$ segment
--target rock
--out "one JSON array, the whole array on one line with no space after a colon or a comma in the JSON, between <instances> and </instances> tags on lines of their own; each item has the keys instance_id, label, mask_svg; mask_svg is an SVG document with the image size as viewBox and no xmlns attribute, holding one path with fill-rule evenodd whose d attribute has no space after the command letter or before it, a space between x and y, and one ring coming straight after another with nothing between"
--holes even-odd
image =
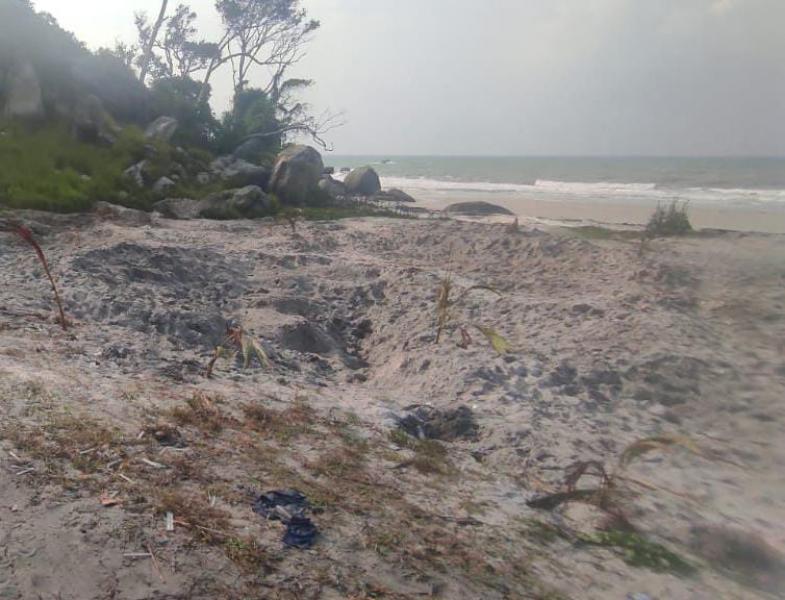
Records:
<instances>
[{"instance_id":1,"label":"rock","mask_svg":"<svg viewBox=\"0 0 785 600\"><path fill-rule=\"evenodd\" d=\"M332 177L328 175L323 177L318 184L318 188L326 192L333 197L339 197L346 196L347 193L346 186L341 182L332 178Z\"/></svg>"},{"instance_id":2,"label":"rock","mask_svg":"<svg viewBox=\"0 0 785 600\"><path fill-rule=\"evenodd\" d=\"M301 205L306 203L310 193L316 189L322 172L324 168L321 156L313 147L301 145L294 145L281 152L276 161L270 183L270 189L284 202Z\"/></svg>"},{"instance_id":3,"label":"rock","mask_svg":"<svg viewBox=\"0 0 785 600\"><path fill-rule=\"evenodd\" d=\"M415 203L416 200L401 190L392 189L390 190L378 192L372 196L372 200L379 202L388 202L397 204L404 203Z\"/></svg>"},{"instance_id":4,"label":"rock","mask_svg":"<svg viewBox=\"0 0 785 600\"><path fill-rule=\"evenodd\" d=\"M270 171L266 168L251 163L245 160L230 155L220 157L214 160L210 165L210 171L217 177L222 180L230 182L232 186L242 187L253 185L266 189L268 188L270 177Z\"/></svg>"},{"instance_id":5,"label":"rock","mask_svg":"<svg viewBox=\"0 0 785 600\"><path fill-rule=\"evenodd\" d=\"M778 594L785 585L785 557L759 535L741 530L717 525L702 525L693 527L691 544L696 553L708 561L711 565L733 573L758 588Z\"/></svg>"},{"instance_id":6,"label":"rock","mask_svg":"<svg viewBox=\"0 0 785 600\"><path fill-rule=\"evenodd\" d=\"M348 167L343 167L340 169L340 173L348 173L352 170Z\"/></svg>"},{"instance_id":7,"label":"rock","mask_svg":"<svg viewBox=\"0 0 785 600\"><path fill-rule=\"evenodd\" d=\"M186 168L181 164L176 162L171 164L170 169L171 171L170 178L176 180L178 179L176 178L185 179L188 177L188 172Z\"/></svg>"},{"instance_id":8,"label":"rock","mask_svg":"<svg viewBox=\"0 0 785 600\"><path fill-rule=\"evenodd\" d=\"M335 168L331 166L327 166L329 167L325 167L322 174L325 175L333 175L335 172Z\"/></svg>"},{"instance_id":9,"label":"rock","mask_svg":"<svg viewBox=\"0 0 785 600\"><path fill-rule=\"evenodd\" d=\"M176 186L176 182L172 179L168 177L160 177L155 183L152 188L152 191L159 196L164 194Z\"/></svg>"},{"instance_id":10,"label":"rock","mask_svg":"<svg viewBox=\"0 0 785 600\"><path fill-rule=\"evenodd\" d=\"M95 202L93 210L99 216L105 219L114 221L131 226L142 226L151 224L151 217L149 213L142 211L121 206L102 201Z\"/></svg>"},{"instance_id":11,"label":"rock","mask_svg":"<svg viewBox=\"0 0 785 600\"><path fill-rule=\"evenodd\" d=\"M346 177L344 183L349 193L357 195L371 196L381 191L381 185L378 174L370 165L352 170Z\"/></svg>"},{"instance_id":12,"label":"rock","mask_svg":"<svg viewBox=\"0 0 785 600\"><path fill-rule=\"evenodd\" d=\"M145 138L158 140L168 142L171 140L178 127L178 122L175 118L167 116L161 116L151 123L148 126L145 131Z\"/></svg>"},{"instance_id":13,"label":"rock","mask_svg":"<svg viewBox=\"0 0 785 600\"><path fill-rule=\"evenodd\" d=\"M242 160L251 162L260 161L263 157L270 149L270 138L251 138L242 143L233 151L232 156Z\"/></svg>"},{"instance_id":14,"label":"rock","mask_svg":"<svg viewBox=\"0 0 785 600\"><path fill-rule=\"evenodd\" d=\"M148 180L148 171L149 163L147 160L143 160L133 165L124 171L123 176L135 183L137 187L144 187Z\"/></svg>"},{"instance_id":15,"label":"rock","mask_svg":"<svg viewBox=\"0 0 785 600\"><path fill-rule=\"evenodd\" d=\"M5 88L6 103L4 109L4 117L9 118L34 118L43 116L44 110L41 87L37 74L31 62L25 61L14 65L7 77Z\"/></svg>"},{"instance_id":16,"label":"rock","mask_svg":"<svg viewBox=\"0 0 785 600\"><path fill-rule=\"evenodd\" d=\"M387 194L395 198L399 202L411 203L415 203L417 200L410 195L399 189L395 188L392 188L386 191Z\"/></svg>"},{"instance_id":17,"label":"rock","mask_svg":"<svg viewBox=\"0 0 785 600\"><path fill-rule=\"evenodd\" d=\"M100 99L94 95L88 95L79 98L71 113L72 129L74 137L80 141L90 143L103 143L111 145L116 141L119 129L114 123L110 115L106 112Z\"/></svg>"},{"instance_id":18,"label":"rock","mask_svg":"<svg viewBox=\"0 0 785 600\"><path fill-rule=\"evenodd\" d=\"M198 211L198 216L202 218L224 220L245 218L250 219L259 218L270 216L273 206L273 201L260 187L251 185L239 189L223 191L209 196L199 202Z\"/></svg>"},{"instance_id":19,"label":"rock","mask_svg":"<svg viewBox=\"0 0 785 600\"><path fill-rule=\"evenodd\" d=\"M453 410L440 410L425 406L418 406L407 415L399 420L398 427L413 437L431 439L450 442L459 439L476 439L479 427L475 421L473 412L469 407L460 406Z\"/></svg>"},{"instance_id":20,"label":"rock","mask_svg":"<svg viewBox=\"0 0 785 600\"><path fill-rule=\"evenodd\" d=\"M193 219L199 216L200 203L196 200L184 198L168 198L154 204L152 209L165 218L172 219Z\"/></svg>"},{"instance_id":21,"label":"rock","mask_svg":"<svg viewBox=\"0 0 785 600\"><path fill-rule=\"evenodd\" d=\"M514 215L514 213L506 208L482 201L477 201L473 202L463 202L452 204L445 208L445 212L450 213L468 216L510 215Z\"/></svg>"}]
</instances>

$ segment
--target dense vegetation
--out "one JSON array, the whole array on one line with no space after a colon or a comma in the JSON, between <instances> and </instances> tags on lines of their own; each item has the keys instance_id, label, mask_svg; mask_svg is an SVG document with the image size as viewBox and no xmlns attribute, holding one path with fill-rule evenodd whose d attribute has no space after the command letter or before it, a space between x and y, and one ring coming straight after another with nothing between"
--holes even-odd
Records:
<instances>
[{"instance_id":1,"label":"dense vegetation","mask_svg":"<svg viewBox=\"0 0 785 600\"><path fill-rule=\"evenodd\" d=\"M123 171L145 159L147 180L171 175L171 167L185 165L189 170L168 192L171 196L198 198L221 187L217 182L196 184L195 175L207 169L213 157L231 153L243 144L243 159L268 167L290 134L311 134L318 144L323 127L293 95L311 81L286 78L287 70L301 58L303 46L319 23L307 19L297 0L222 0L215 3L225 31L221 39L213 42L198 38L193 10L182 4L171 10L165 0L157 20L151 23L144 14L137 14L138 42L92 52L48 14L36 11L32 0L3 0L0 4L0 146L0 205L63 211L83 210L99 199L147 209L157 197L149 190L134 185ZM20 118L7 109L20 74L33 72L41 111ZM216 116L210 103L212 75L222 68L232 68L234 75L234 103L224 115ZM147 125L162 114L177 119L177 130L169 142L146 139L143 133ZM275 63L269 84L259 89L248 85L249 74L257 65ZM99 124L84 134L85 113L89 123Z\"/></svg>"}]
</instances>

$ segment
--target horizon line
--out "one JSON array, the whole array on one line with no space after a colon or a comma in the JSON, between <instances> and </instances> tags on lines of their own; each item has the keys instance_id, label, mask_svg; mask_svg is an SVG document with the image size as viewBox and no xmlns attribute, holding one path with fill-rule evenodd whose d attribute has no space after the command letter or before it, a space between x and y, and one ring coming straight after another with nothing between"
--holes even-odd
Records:
<instances>
[{"instance_id":1,"label":"horizon line","mask_svg":"<svg viewBox=\"0 0 785 600\"><path fill-rule=\"evenodd\" d=\"M666 154L450 154L428 153L394 154L362 153L344 153L333 151L326 151L322 154L345 157L378 157L382 158L421 157L456 158L579 158L620 159L635 158L648 159L770 159L785 160L785 155L747 154L674 154L670 155Z\"/></svg>"}]
</instances>

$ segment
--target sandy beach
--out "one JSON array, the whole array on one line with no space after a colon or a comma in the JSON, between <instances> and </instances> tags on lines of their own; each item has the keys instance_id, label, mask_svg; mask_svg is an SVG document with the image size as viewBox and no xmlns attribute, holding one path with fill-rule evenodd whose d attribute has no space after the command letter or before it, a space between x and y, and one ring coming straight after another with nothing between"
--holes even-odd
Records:
<instances>
[{"instance_id":1,"label":"sandy beach","mask_svg":"<svg viewBox=\"0 0 785 600\"><path fill-rule=\"evenodd\" d=\"M433 210L444 210L450 203L472 201L486 201L506 208L517 214L521 220L531 220L535 222L595 225L645 225L657 204L607 200L603 201L581 202L536 200L524 194L508 194L496 192L441 192L413 187L406 190L414 196L423 207ZM753 205L716 204L710 205L689 204L690 219L695 228L774 233L785 233L785 204L778 203Z\"/></svg>"},{"instance_id":2,"label":"sandy beach","mask_svg":"<svg viewBox=\"0 0 785 600\"><path fill-rule=\"evenodd\" d=\"M770 598L784 590L785 488L782 481L785 374L785 236L723 233L651 242L641 254L638 241L623 237L589 240L569 231L440 220L360 219L290 225L271 221L169 221L135 211L109 211L100 216L19 215L36 230L58 280L72 326L64 333L54 320L50 292L30 250L6 235L0 248L0 589L3 598L126 599L157 598L485 598ZM282 545L283 525L252 512L256 493L293 488L307 496L319 537L307 551ZM219 359L210 379L203 374L231 319L262 345L270 362ZM542 502L572 487L564 481L583 463L588 471L576 487L596 491L600 471L613 478L607 501ZM449 273L456 297L473 286L493 286L498 293L476 289L452 313L439 345L435 343L438 286ZM508 353L495 353L479 328L491 328L508 341Z\"/></svg>"}]
</instances>

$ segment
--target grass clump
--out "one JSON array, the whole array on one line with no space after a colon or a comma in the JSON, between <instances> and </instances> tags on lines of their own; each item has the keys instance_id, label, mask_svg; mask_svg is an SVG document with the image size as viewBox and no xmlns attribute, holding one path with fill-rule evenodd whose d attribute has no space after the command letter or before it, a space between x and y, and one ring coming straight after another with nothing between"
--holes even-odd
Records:
<instances>
[{"instance_id":1,"label":"grass clump","mask_svg":"<svg viewBox=\"0 0 785 600\"><path fill-rule=\"evenodd\" d=\"M211 397L202 393L195 393L192 397L187 400L185 406L179 406L174 408L171 413L173 418L181 425L190 425L209 433L220 433L227 424L228 418L220 409L216 404L221 400L215 397Z\"/></svg>"},{"instance_id":2,"label":"grass clump","mask_svg":"<svg viewBox=\"0 0 785 600\"><path fill-rule=\"evenodd\" d=\"M637 533L629 531L610 530L580 536L580 541L586 544L612 548L620 553L624 561L630 566L646 568L656 572L668 572L683 575L689 575L695 572L695 567L680 556L661 545L648 539Z\"/></svg>"},{"instance_id":3,"label":"grass clump","mask_svg":"<svg viewBox=\"0 0 785 600\"><path fill-rule=\"evenodd\" d=\"M680 203L674 200L671 204L666 207L659 204L650 218L646 226L645 233L645 237L650 238L684 235L693 231L687 212L687 203Z\"/></svg>"},{"instance_id":4,"label":"grass clump","mask_svg":"<svg viewBox=\"0 0 785 600\"><path fill-rule=\"evenodd\" d=\"M415 456L399 464L398 468L414 467L420 474L435 474L446 475L452 472L454 468L449 459L447 449L443 444L435 440L419 439L409 435L399 429L393 429L389 434L390 441L397 446L413 451Z\"/></svg>"}]
</instances>

